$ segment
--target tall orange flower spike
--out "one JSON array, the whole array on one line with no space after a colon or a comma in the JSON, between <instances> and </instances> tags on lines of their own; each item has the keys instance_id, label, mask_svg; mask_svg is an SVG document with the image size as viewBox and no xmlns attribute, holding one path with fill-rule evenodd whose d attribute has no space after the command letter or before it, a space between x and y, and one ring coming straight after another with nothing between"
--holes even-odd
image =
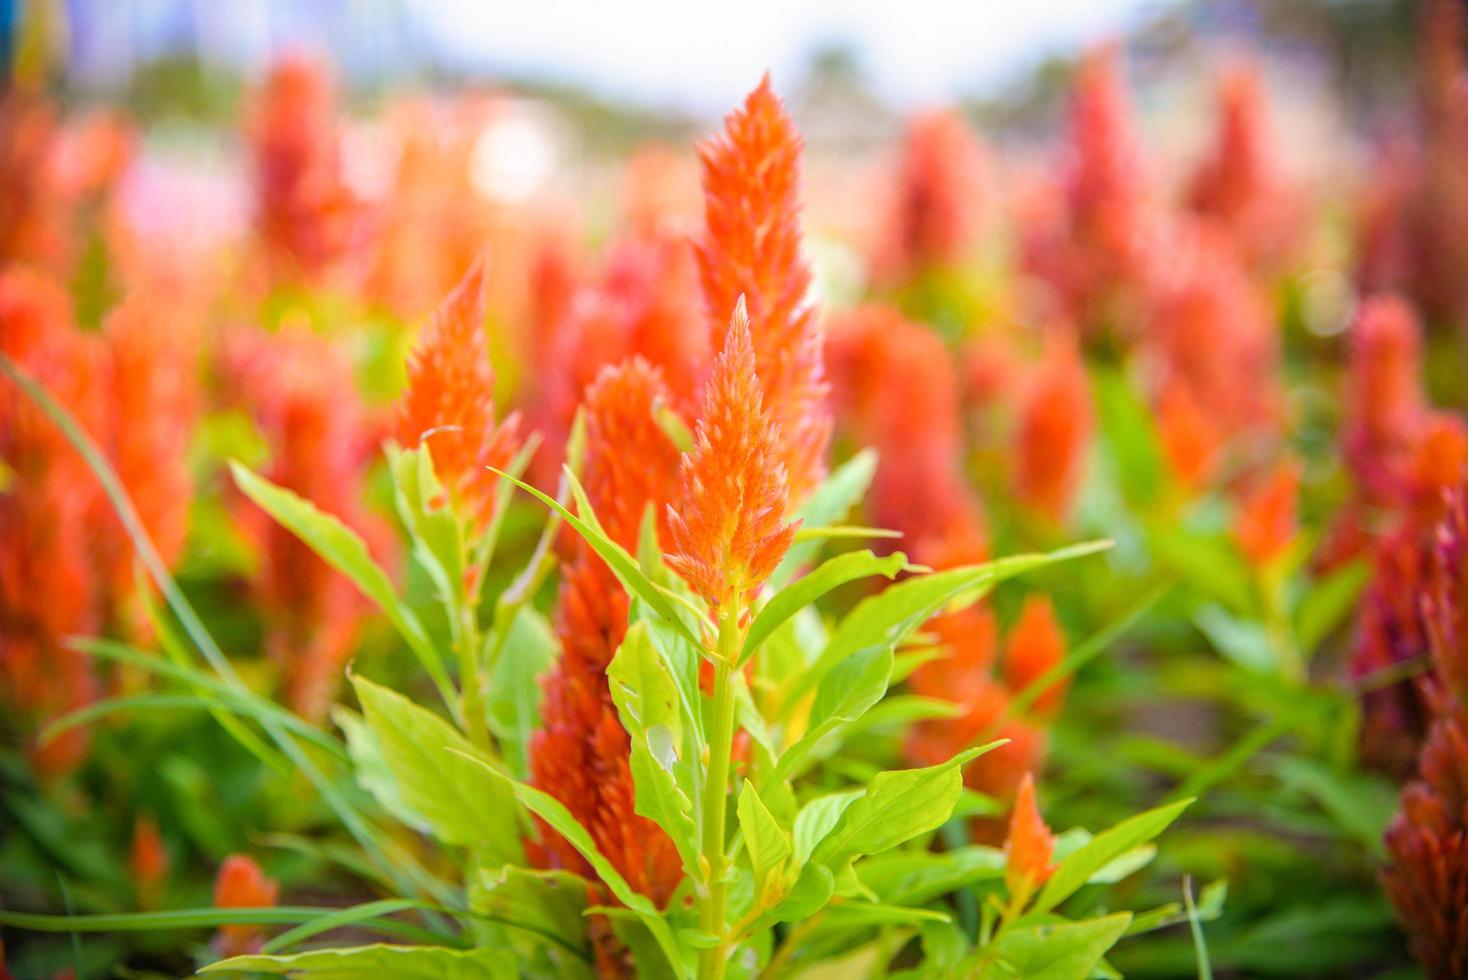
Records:
<instances>
[{"instance_id":1,"label":"tall orange flower spike","mask_svg":"<svg viewBox=\"0 0 1468 980\"><path fill-rule=\"evenodd\" d=\"M1006 685L1017 695L1061 662L1065 655L1066 641L1049 598L1040 594L1028 596L1019 617L1007 637L1003 669ZM1047 687L1033 702L1033 710L1041 716L1052 717L1058 712L1068 686L1066 680L1060 680Z\"/></svg>"},{"instance_id":2,"label":"tall orange flower spike","mask_svg":"<svg viewBox=\"0 0 1468 980\"><path fill-rule=\"evenodd\" d=\"M706 236L698 248L701 282L714 329L714 350L725 348L723 319L741 295L746 299L753 328L755 362L765 406L779 433L778 458L784 465L792 499L799 501L822 479L831 429L821 351L822 341L814 310L806 301L812 272L801 256L798 190L801 141L767 75L739 109L727 116L724 134L699 147L704 170Z\"/></svg>"},{"instance_id":3,"label":"tall orange flower spike","mask_svg":"<svg viewBox=\"0 0 1468 980\"><path fill-rule=\"evenodd\" d=\"M214 886L214 903L216 907L227 909L269 908L277 902L278 883L265 876L259 866L249 857L236 854L228 856L219 869ZM261 930L258 925L221 925L215 939L215 946L222 956L242 955L256 951L260 944Z\"/></svg>"},{"instance_id":4,"label":"tall orange flower spike","mask_svg":"<svg viewBox=\"0 0 1468 980\"><path fill-rule=\"evenodd\" d=\"M1045 882L1053 871L1051 862L1054 840L1040 813L1035 796L1033 774L1026 773L1021 782L1012 815L1007 846L1007 860L1005 879L1011 898L1022 901L1037 887Z\"/></svg>"},{"instance_id":5,"label":"tall orange flower spike","mask_svg":"<svg viewBox=\"0 0 1468 980\"><path fill-rule=\"evenodd\" d=\"M653 822L635 813L628 740L612 701L605 672L626 630L629 598L611 571L590 548L580 544L564 572L555 627L562 649L560 661L544 682L543 726L532 738L529 755L533 782L562 802L591 833L599 848L635 889L663 905L681 878L681 863L670 840ZM656 422L655 410L670 397L658 371L637 358L604 369L587 391L585 405L586 445L582 474L586 494L606 534L625 547L634 548L647 507L662 514L667 494L675 487L680 453ZM539 864L590 873L590 868L568 842L543 825L539 851L532 850Z\"/></svg>"},{"instance_id":6,"label":"tall orange flower spike","mask_svg":"<svg viewBox=\"0 0 1468 980\"><path fill-rule=\"evenodd\" d=\"M1025 503L1058 522L1067 519L1082 478L1093 425L1093 412L1088 379L1074 336L1066 332L1051 338L1044 358L1031 381L1020 409L1015 439L1016 461L1015 477L1017 494Z\"/></svg>"},{"instance_id":7,"label":"tall orange flower spike","mask_svg":"<svg viewBox=\"0 0 1468 980\"><path fill-rule=\"evenodd\" d=\"M133 883L141 904L149 908L157 906L163 881L168 871L168 854L156 822L150 815L143 813L135 817L133 838L129 855L129 869L133 877Z\"/></svg>"},{"instance_id":8,"label":"tall orange flower spike","mask_svg":"<svg viewBox=\"0 0 1468 980\"><path fill-rule=\"evenodd\" d=\"M737 303L705 393L703 415L697 426L695 447L682 461L683 498L679 508L669 507L668 522L673 551L668 563L716 610L732 601L746 603L775 568L793 541L796 526L784 521L790 495L779 451L778 430L763 406L747 309L742 299Z\"/></svg>"},{"instance_id":9,"label":"tall orange flower spike","mask_svg":"<svg viewBox=\"0 0 1468 980\"><path fill-rule=\"evenodd\" d=\"M977 238L984 204L982 184L987 157L974 132L957 111L924 112L911 120L907 126L899 169L895 177L896 191L874 262L878 278L897 282L928 267L948 265L962 258Z\"/></svg>"},{"instance_id":10,"label":"tall orange flower spike","mask_svg":"<svg viewBox=\"0 0 1468 980\"><path fill-rule=\"evenodd\" d=\"M493 503L496 477L487 468L505 469L519 447L519 417L515 413L496 426L493 394L495 380L484 331L486 308L484 263L479 260L435 312L408 364L408 383L395 411L394 432L399 442L410 449L428 443L437 473L462 511L482 524L488 519Z\"/></svg>"},{"instance_id":11,"label":"tall orange flower spike","mask_svg":"<svg viewBox=\"0 0 1468 980\"><path fill-rule=\"evenodd\" d=\"M1240 502L1233 530L1235 540L1241 552L1256 566L1265 565L1284 551L1295 538L1297 531L1297 509L1300 473L1298 465L1291 459L1277 465L1258 486L1249 491Z\"/></svg>"},{"instance_id":12,"label":"tall orange flower spike","mask_svg":"<svg viewBox=\"0 0 1468 980\"><path fill-rule=\"evenodd\" d=\"M132 296L110 314L104 324L111 417L114 422L107 438L110 457L140 516L154 546L170 567L180 558L185 544L193 482L186 453L201 400L197 362L198 332L175 295ZM134 580L131 542L110 507L100 508L101 542L106 554L106 571L114 602L130 594Z\"/></svg>"}]
</instances>

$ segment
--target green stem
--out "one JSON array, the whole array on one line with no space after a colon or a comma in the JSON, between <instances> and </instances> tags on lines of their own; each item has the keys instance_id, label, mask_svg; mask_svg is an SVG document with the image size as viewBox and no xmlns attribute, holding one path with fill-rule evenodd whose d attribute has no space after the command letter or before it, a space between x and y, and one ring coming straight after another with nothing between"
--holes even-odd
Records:
<instances>
[{"instance_id":1,"label":"green stem","mask_svg":"<svg viewBox=\"0 0 1468 980\"><path fill-rule=\"evenodd\" d=\"M727 795L735 722L734 670L742 640L739 609L726 609L720 617L715 666L712 721L709 739L709 763L702 804L703 827L702 862L706 874L705 891L700 909L700 927L703 932L720 938L717 944L700 952L699 980L722 980L728 959L726 908L728 884L726 838Z\"/></svg>"},{"instance_id":2,"label":"green stem","mask_svg":"<svg viewBox=\"0 0 1468 980\"><path fill-rule=\"evenodd\" d=\"M484 698L484 686L479 654L480 640L475 598L476 594L466 581L458 603L458 628L456 632L456 648L459 664L462 711L465 721L466 734L472 744L487 751L490 747Z\"/></svg>"}]
</instances>

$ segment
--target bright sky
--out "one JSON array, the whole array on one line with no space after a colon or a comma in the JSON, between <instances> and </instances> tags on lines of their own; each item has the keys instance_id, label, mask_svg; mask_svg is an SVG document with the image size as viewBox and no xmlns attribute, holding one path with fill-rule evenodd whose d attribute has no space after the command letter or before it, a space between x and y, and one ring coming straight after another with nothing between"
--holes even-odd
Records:
<instances>
[{"instance_id":1,"label":"bright sky","mask_svg":"<svg viewBox=\"0 0 1468 980\"><path fill-rule=\"evenodd\" d=\"M465 63L587 83L606 94L707 112L735 103L768 67L778 82L799 72L812 48L831 41L847 42L862 54L869 77L886 98L908 105L950 101L955 95L984 90L1048 53L1073 48L1121 30L1165 0L857 0L741 0L717 3L675 0L409 0L419 28L437 49Z\"/></svg>"}]
</instances>

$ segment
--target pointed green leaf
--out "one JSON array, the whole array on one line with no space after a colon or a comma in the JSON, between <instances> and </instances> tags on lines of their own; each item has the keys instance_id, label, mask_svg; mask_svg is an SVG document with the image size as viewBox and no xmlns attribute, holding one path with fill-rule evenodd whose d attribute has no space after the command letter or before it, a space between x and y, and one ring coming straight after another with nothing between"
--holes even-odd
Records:
<instances>
[{"instance_id":1,"label":"pointed green leaf","mask_svg":"<svg viewBox=\"0 0 1468 980\"><path fill-rule=\"evenodd\" d=\"M532 495L562 518L602 558L624 586L655 611L696 647L701 643L679 615L671 599L645 575L634 558L623 548L603 533L589 504L577 503L585 518L575 515L558 501L534 487L498 470L493 471ZM573 472L567 467L563 474L578 501L585 501L585 493Z\"/></svg>"},{"instance_id":2,"label":"pointed green leaf","mask_svg":"<svg viewBox=\"0 0 1468 980\"><path fill-rule=\"evenodd\" d=\"M305 543L328 564L344 575L381 609L407 643L442 693L452 691L441 657L415 613L401 600L386 573L374 562L362 538L337 518L322 511L309 501L261 477L233 460L230 465L236 484L244 494ZM450 693L445 697L450 704L457 702Z\"/></svg>"},{"instance_id":3,"label":"pointed green leaf","mask_svg":"<svg viewBox=\"0 0 1468 980\"><path fill-rule=\"evenodd\" d=\"M1035 901L1033 912L1046 912L1053 909L1114 860L1157 837L1194 801L1187 799L1165 805L1131 817L1095 837L1064 860L1051 876Z\"/></svg>"},{"instance_id":4,"label":"pointed green leaf","mask_svg":"<svg viewBox=\"0 0 1468 980\"><path fill-rule=\"evenodd\" d=\"M634 780L636 812L654 821L668 833L678 850L687 874L697 874L698 836L692 800L694 791L685 741L677 686L651 642L645 622L633 623L606 671L613 700L630 741L630 766Z\"/></svg>"},{"instance_id":5,"label":"pointed green leaf","mask_svg":"<svg viewBox=\"0 0 1468 980\"><path fill-rule=\"evenodd\" d=\"M836 825L815 849L811 859L835 868L859 856L881 852L919 835L936 829L949 819L962 789L961 767L975 757L1003 743L997 742L961 753L941 764L926 768L878 773L872 780L863 795L846 808Z\"/></svg>"},{"instance_id":6,"label":"pointed green leaf","mask_svg":"<svg viewBox=\"0 0 1468 980\"><path fill-rule=\"evenodd\" d=\"M352 679L368 725L377 739L381 754L397 785L406 808L427 820L437 837L447 843L481 848L489 860L500 864L523 860L515 799L503 782L483 778L480 768L465 759L478 754L471 744L448 722L397 693L354 674Z\"/></svg>"},{"instance_id":7,"label":"pointed green leaf","mask_svg":"<svg viewBox=\"0 0 1468 980\"><path fill-rule=\"evenodd\" d=\"M906 567L906 557L900 552L881 558L869 550L841 554L830 559L775 594L754 619L745 640L739 662L744 663L779 626L800 610L846 582L881 574L890 580Z\"/></svg>"},{"instance_id":8,"label":"pointed green leaf","mask_svg":"<svg viewBox=\"0 0 1468 980\"><path fill-rule=\"evenodd\" d=\"M1018 980L1087 980L1103 957L1125 931L1131 920L1131 913L1118 914L1077 922L1017 923L1003 930L977 956L982 967L974 974L981 980Z\"/></svg>"},{"instance_id":9,"label":"pointed green leaf","mask_svg":"<svg viewBox=\"0 0 1468 980\"><path fill-rule=\"evenodd\" d=\"M370 975L416 980L514 980L518 975L515 958L509 951L487 947L470 950L456 950L445 947L372 945L343 949L327 949L282 956L254 955L234 957L205 967L199 973L248 972L304 977L313 980L357 980Z\"/></svg>"},{"instance_id":10,"label":"pointed green leaf","mask_svg":"<svg viewBox=\"0 0 1468 980\"><path fill-rule=\"evenodd\" d=\"M812 529L828 526L842 519L866 494L877 468L878 456L874 450L864 449L833 471L799 508L794 516L800 520L802 529ZM768 580L772 588L782 587L802 568L814 559L820 546L820 540L805 539L794 543Z\"/></svg>"},{"instance_id":11,"label":"pointed green leaf","mask_svg":"<svg viewBox=\"0 0 1468 980\"><path fill-rule=\"evenodd\" d=\"M781 826L760 798L752 783L745 780L737 802L737 813L745 848L749 856L754 880L756 905L762 907L777 899L783 891L779 884L778 873L793 852L790 833Z\"/></svg>"},{"instance_id":12,"label":"pointed green leaf","mask_svg":"<svg viewBox=\"0 0 1468 980\"><path fill-rule=\"evenodd\" d=\"M591 835L560 801L539 789L511 779L479 757L459 752L465 759L508 787L525 807L548 824L580 853L615 897L644 923L674 968L682 971L682 961L677 943L667 922L650 899L633 889L621 874L599 850Z\"/></svg>"},{"instance_id":13,"label":"pointed green leaf","mask_svg":"<svg viewBox=\"0 0 1468 980\"><path fill-rule=\"evenodd\" d=\"M781 756L775 775L775 779L792 778L801 773L802 767L819 744L842 728L859 719L885 696L893 666L892 648L886 646L858 652L835 667L820 683L810 715L807 732Z\"/></svg>"}]
</instances>

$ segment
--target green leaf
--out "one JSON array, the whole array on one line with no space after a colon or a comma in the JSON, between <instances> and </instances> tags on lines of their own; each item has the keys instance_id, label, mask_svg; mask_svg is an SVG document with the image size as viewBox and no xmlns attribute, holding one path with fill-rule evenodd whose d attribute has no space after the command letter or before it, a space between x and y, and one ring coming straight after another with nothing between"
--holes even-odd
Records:
<instances>
[{"instance_id":1,"label":"green leaf","mask_svg":"<svg viewBox=\"0 0 1468 980\"><path fill-rule=\"evenodd\" d=\"M449 844L479 847L493 863L511 863L523 860L517 809L505 783L484 778L478 765L465 760L479 757L470 742L447 722L403 696L354 674L351 679L383 758L398 787L404 806L426 819L439 839Z\"/></svg>"},{"instance_id":2,"label":"green leaf","mask_svg":"<svg viewBox=\"0 0 1468 980\"><path fill-rule=\"evenodd\" d=\"M649 930L675 970L684 971L679 947L667 922L648 898L632 888L621 874L600 852L589 832L559 800L525 783L514 781L477 756L461 753L464 758L507 786L525 807L543 820L577 850L590 865L615 898L635 914Z\"/></svg>"},{"instance_id":3,"label":"green leaf","mask_svg":"<svg viewBox=\"0 0 1468 980\"><path fill-rule=\"evenodd\" d=\"M626 589L646 604L696 647L701 643L680 616L668 595L647 578L634 558L623 548L604 534L596 522L594 512L588 505L579 502L586 498L576 475L567 467L562 474L578 500L578 505L587 519L577 516L558 501L534 487L498 470L491 470L517 485L547 506L579 534L606 563Z\"/></svg>"},{"instance_id":4,"label":"green leaf","mask_svg":"<svg viewBox=\"0 0 1468 980\"><path fill-rule=\"evenodd\" d=\"M528 773L528 746L533 733L540 723L541 677L559 656L559 644L544 616L528 606L521 606L511 623L507 640L489 678L486 704L489 725L498 746L512 772L523 777ZM492 633L486 633L486 645L497 642Z\"/></svg>"},{"instance_id":5,"label":"green leaf","mask_svg":"<svg viewBox=\"0 0 1468 980\"><path fill-rule=\"evenodd\" d=\"M812 854L812 860L837 868L859 856L881 852L919 835L936 829L948 820L962 790L961 767L975 757L1000 745L1001 741L961 753L941 764L926 768L877 773L863 794L847 807L829 834L823 838Z\"/></svg>"},{"instance_id":6,"label":"green leaf","mask_svg":"<svg viewBox=\"0 0 1468 980\"><path fill-rule=\"evenodd\" d=\"M629 629L607 669L607 678L620 720L630 739L630 766L634 781L636 812L654 821L670 835L690 877L698 873L698 835L692 800L694 794L689 755L686 751L678 687L649 638L646 622L636 622Z\"/></svg>"},{"instance_id":7,"label":"green leaf","mask_svg":"<svg viewBox=\"0 0 1468 980\"><path fill-rule=\"evenodd\" d=\"M1136 915L1126 931L1127 936L1138 935L1190 920L1190 916L1182 903L1174 902ZM1226 880L1220 879L1203 887L1194 909L1198 921L1214 921L1222 915L1228 891Z\"/></svg>"},{"instance_id":8,"label":"green leaf","mask_svg":"<svg viewBox=\"0 0 1468 980\"><path fill-rule=\"evenodd\" d=\"M1193 593L1209 596L1236 614L1252 615L1256 606L1253 588L1253 570L1245 563L1230 538L1220 533L1206 534L1188 530L1172 524L1162 525L1155 524L1148 527L1148 539L1161 564L1173 571Z\"/></svg>"},{"instance_id":9,"label":"green leaf","mask_svg":"<svg viewBox=\"0 0 1468 980\"><path fill-rule=\"evenodd\" d=\"M754 935L778 922L801 922L812 917L829 903L835 891L835 879L830 868L818 863L807 863L801 867L799 875L782 900L773 908L766 911L756 919L746 931L746 935Z\"/></svg>"},{"instance_id":10,"label":"green leaf","mask_svg":"<svg viewBox=\"0 0 1468 980\"><path fill-rule=\"evenodd\" d=\"M275 937L261 947L260 953L276 954L315 936L333 929L362 925L376 919L416 908L420 904L411 900L397 899L385 899L340 909L309 922L303 923Z\"/></svg>"},{"instance_id":11,"label":"green leaf","mask_svg":"<svg viewBox=\"0 0 1468 980\"><path fill-rule=\"evenodd\" d=\"M804 865L817 846L831 831L844 813L864 792L860 789L852 789L816 797L805 804L798 813L794 825L794 846L796 863Z\"/></svg>"},{"instance_id":12,"label":"green leaf","mask_svg":"<svg viewBox=\"0 0 1468 980\"><path fill-rule=\"evenodd\" d=\"M754 619L745 640L739 660L741 666L779 626L800 610L845 583L876 575L892 579L907 566L906 556L899 552L880 558L868 549L835 556L775 594Z\"/></svg>"},{"instance_id":13,"label":"green leaf","mask_svg":"<svg viewBox=\"0 0 1468 980\"><path fill-rule=\"evenodd\" d=\"M1136 395L1135 389L1120 372L1113 370L1093 371L1092 389L1095 393L1101 430L1110 452L1124 496L1133 505L1144 511L1158 499L1166 470L1159 436L1151 413Z\"/></svg>"},{"instance_id":14,"label":"green leaf","mask_svg":"<svg viewBox=\"0 0 1468 980\"><path fill-rule=\"evenodd\" d=\"M757 908L767 907L783 895L784 890L779 873L794 850L790 833L780 825L761 799L751 781L745 781L737 801L737 812L744 846L750 858L755 890L755 903Z\"/></svg>"},{"instance_id":15,"label":"green leaf","mask_svg":"<svg viewBox=\"0 0 1468 980\"><path fill-rule=\"evenodd\" d=\"M470 893L470 906L473 911L514 925L570 952L580 959L587 959L590 953L584 916L587 903L587 882L580 876L563 871L531 869L508 865L499 868L480 868Z\"/></svg>"},{"instance_id":16,"label":"green leaf","mask_svg":"<svg viewBox=\"0 0 1468 980\"><path fill-rule=\"evenodd\" d=\"M284 956L255 955L234 957L202 968L199 973L250 972L307 977L316 980L354 980L373 975L411 980L514 980L518 975L515 958L509 951L486 947L470 950L455 950L445 947L372 945L345 949L326 949Z\"/></svg>"},{"instance_id":17,"label":"green leaf","mask_svg":"<svg viewBox=\"0 0 1468 980\"><path fill-rule=\"evenodd\" d=\"M1174 821L1193 801L1185 799L1158 807L1127 819L1095 837L1064 860L1051 876L1035 901L1033 912L1046 912L1054 908L1085 884L1098 872L1120 856L1154 839Z\"/></svg>"},{"instance_id":18,"label":"green leaf","mask_svg":"<svg viewBox=\"0 0 1468 980\"><path fill-rule=\"evenodd\" d=\"M1248 670L1270 674L1278 669L1271 639L1263 624L1249 618L1234 615L1218 604L1210 603L1199 608L1194 615L1194 623L1219 653L1233 663Z\"/></svg>"},{"instance_id":19,"label":"green leaf","mask_svg":"<svg viewBox=\"0 0 1468 980\"><path fill-rule=\"evenodd\" d=\"M781 756L775 775L776 780L797 776L812 752L820 743L843 727L859 719L885 696L893 667L893 653L889 646L859 651L835 667L820 683L810 714L807 732Z\"/></svg>"},{"instance_id":20,"label":"green leaf","mask_svg":"<svg viewBox=\"0 0 1468 980\"><path fill-rule=\"evenodd\" d=\"M465 573L465 546L462 525L450 508L442 504L444 488L436 476L428 445L425 441L418 449L402 450L390 444L387 451L398 513L412 540L414 556L433 582L441 602L451 607L457 603Z\"/></svg>"},{"instance_id":21,"label":"green leaf","mask_svg":"<svg viewBox=\"0 0 1468 980\"><path fill-rule=\"evenodd\" d=\"M408 644L449 705L457 703L440 655L415 613L401 600L386 573L375 563L362 539L337 518L321 511L309 501L257 475L236 461L230 463L236 484L244 494L305 543L328 564L344 575L380 608Z\"/></svg>"},{"instance_id":22,"label":"green leaf","mask_svg":"<svg viewBox=\"0 0 1468 980\"><path fill-rule=\"evenodd\" d=\"M1076 922L1017 923L1002 930L994 940L977 955L981 966L976 975L981 980L1006 980L1011 977L1029 980L1087 980L1106 953L1124 933L1131 920L1131 913L1123 913Z\"/></svg>"},{"instance_id":23,"label":"green leaf","mask_svg":"<svg viewBox=\"0 0 1468 980\"><path fill-rule=\"evenodd\" d=\"M806 529L828 526L843 518L865 495L875 474L878 458L874 450L864 449L833 471L823 484L815 490L794 515ZM813 560L820 546L820 541L807 539L793 543L769 580L771 588L779 588L789 581L799 570Z\"/></svg>"},{"instance_id":24,"label":"green leaf","mask_svg":"<svg viewBox=\"0 0 1468 980\"><path fill-rule=\"evenodd\" d=\"M1354 610L1356 601L1370 577L1371 570L1368 563L1358 560L1334 570L1319 580L1314 581L1297 608L1295 615L1295 628L1298 646L1308 657Z\"/></svg>"},{"instance_id":25,"label":"green leaf","mask_svg":"<svg viewBox=\"0 0 1468 980\"><path fill-rule=\"evenodd\" d=\"M384 757L376 736L361 715L344 706L337 706L332 709L331 717L346 737L348 752L353 764L358 783L372 795L390 815L406 826L422 832L429 832L432 828L427 820L411 810L404 801L396 780Z\"/></svg>"},{"instance_id":26,"label":"green leaf","mask_svg":"<svg viewBox=\"0 0 1468 980\"><path fill-rule=\"evenodd\" d=\"M1097 541L1075 545L1045 554L1024 554L905 579L862 601L842 620L815 664L796 678L782 700L779 714L783 717L838 664L860 651L895 646L933 615L955 600L975 601L995 585L1007 579L1055 563L1098 553L1111 545L1107 541Z\"/></svg>"},{"instance_id":27,"label":"green leaf","mask_svg":"<svg viewBox=\"0 0 1468 980\"><path fill-rule=\"evenodd\" d=\"M937 853L899 849L866 858L857 867L857 874L863 885L879 897L883 903L898 905L919 905L980 882L1002 878L1007 856L997 848L974 845Z\"/></svg>"}]
</instances>

